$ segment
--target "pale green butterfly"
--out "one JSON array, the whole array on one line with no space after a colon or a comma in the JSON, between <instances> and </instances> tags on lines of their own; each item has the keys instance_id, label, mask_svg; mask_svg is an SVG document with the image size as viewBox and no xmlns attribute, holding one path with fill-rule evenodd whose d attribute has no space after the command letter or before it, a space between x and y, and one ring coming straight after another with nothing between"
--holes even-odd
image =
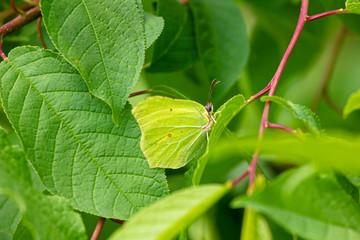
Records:
<instances>
[{"instance_id":1,"label":"pale green butterfly","mask_svg":"<svg viewBox=\"0 0 360 240\"><path fill-rule=\"evenodd\" d=\"M155 96L149 97L141 101L133 108L132 112L136 119L140 127L142 135L140 145L143 152L151 168L155 167L168 168L179 168L185 165L193 159L200 156L205 152L209 138L209 134L215 121L212 115L213 105L208 101L215 86L219 83L214 78L209 91L207 103L205 107L199 103L189 100L177 99L161 96Z\"/></svg>"}]
</instances>

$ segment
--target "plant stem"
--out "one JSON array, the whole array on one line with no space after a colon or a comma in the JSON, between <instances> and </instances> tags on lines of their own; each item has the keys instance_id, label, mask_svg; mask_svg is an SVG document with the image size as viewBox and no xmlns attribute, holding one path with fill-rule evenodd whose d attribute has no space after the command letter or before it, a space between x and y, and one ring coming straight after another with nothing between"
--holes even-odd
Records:
<instances>
[{"instance_id":1,"label":"plant stem","mask_svg":"<svg viewBox=\"0 0 360 240\"><path fill-rule=\"evenodd\" d=\"M338 14L352 13L344 9L337 9L339 10L334 10L326 12L311 16L306 16L305 19L307 21L311 21L324 17L333 15Z\"/></svg>"},{"instance_id":2,"label":"plant stem","mask_svg":"<svg viewBox=\"0 0 360 240\"><path fill-rule=\"evenodd\" d=\"M143 90L141 91L135 92L130 94L129 97L129 98L143 94L145 94L151 92L151 90Z\"/></svg>"},{"instance_id":3,"label":"plant stem","mask_svg":"<svg viewBox=\"0 0 360 240\"><path fill-rule=\"evenodd\" d=\"M41 16L40 7L41 6L36 6L25 13L25 16L20 16L9 22L0 27L0 38L2 38L14 31L18 30L20 28L25 25Z\"/></svg>"},{"instance_id":4,"label":"plant stem","mask_svg":"<svg viewBox=\"0 0 360 240\"><path fill-rule=\"evenodd\" d=\"M247 104L260 97L267 92L268 92L272 83L272 79L267 86L263 89L254 95L252 96L247 100L246 100L244 104Z\"/></svg>"},{"instance_id":5,"label":"plant stem","mask_svg":"<svg viewBox=\"0 0 360 240\"><path fill-rule=\"evenodd\" d=\"M274 128L279 129L292 133L296 133L297 131L289 127L282 125L274 123L266 122L266 127L269 128Z\"/></svg>"},{"instance_id":6,"label":"plant stem","mask_svg":"<svg viewBox=\"0 0 360 240\"><path fill-rule=\"evenodd\" d=\"M333 49L329 58L329 60L327 64L318 89L316 94L315 95L311 108L314 112L316 112L320 103L322 97L325 96L326 92L326 87L328 84L330 80L336 64L336 61L338 57L345 38L346 29L342 26L339 30L336 36ZM338 111L338 108L336 108L336 111Z\"/></svg>"},{"instance_id":7,"label":"plant stem","mask_svg":"<svg viewBox=\"0 0 360 240\"><path fill-rule=\"evenodd\" d=\"M239 183L246 178L249 174L249 170L246 171L240 176L233 181L232 182L231 184L233 187Z\"/></svg>"},{"instance_id":8,"label":"plant stem","mask_svg":"<svg viewBox=\"0 0 360 240\"><path fill-rule=\"evenodd\" d=\"M300 12L298 22L295 31L287 49L272 80L268 95L269 96L273 96L285 66L302 31L304 24L306 20L305 17L307 16L308 6L308 0L302 0ZM259 140L262 140L266 127L266 123L268 122L269 111L271 103L271 101L266 101L259 129ZM249 171L250 175L249 187L252 187L255 181L256 168L259 157L259 150L257 149L254 154L253 158L251 162Z\"/></svg>"},{"instance_id":9,"label":"plant stem","mask_svg":"<svg viewBox=\"0 0 360 240\"><path fill-rule=\"evenodd\" d=\"M16 16L16 12L14 12L13 8L10 8L0 12L0 22L4 21L4 20L14 16L15 14ZM23 11L26 11L33 7L33 5L25 4L21 4L17 6L17 8Z\"/></svg>"},{"instance_id":10,"label":"plant stem","mask_svg":"<svg viewBox=\"0 0 360 240\"><path fill-rule=\"evenodd\" d=\"M122 220L115 219L111 219L111 221L115 222L122 225L123 223L124 225L124 221Z\"/></svg>"},{"instance_id":11,"label":"plant stem","mask_svg":"<svg viewBox=\"0 0 360 240\"><path fill-rule=\"evenodd\" d=\"M103 226L105 222L105 218L101 217L100 217L94 231L92 236L91 239L92 240L97 240L102 230Z\"/></svg>"},{"instance_id":12,"label":"plant stem","mask_svg":"<svg viewBox=\"0 0 360 240\"><path fill-rule=\"evenodd\" d=\"M343 111L341 107L334 102L331 98L327 90L325 89L324 95L323 95L326 102L332 109L340 115L342 116L343 115Z\"/></svg>"},{"instance_id":13,"label":"plant stem","mask_svg":"<svg viewBox=\"0 0 360 240\"><path fill-rule=\"evenodd\" d=\"M43 38L42 32L41 29L41 23L42 17L39 17L37 20L37 29L38 37L43 48L46 49L47 49L47 47Z\"/></svg>"},{"instance_id":14,"label":"plant stem","mask_svg":"<svg viewBox=\"0 0 360 240\"><path fill-rule=\"evenodd\" d=\"M11 0L11 6L14 12L22 16L24 15L24 12L22 10L18 10L15 3L15 0Z\"/></svg>"},{"instance_id":15,"label":"plant stem","mask_svg":"<svg viewBox=\"0 0 360 240\"><path fill-rule=\"evenodd\" d=\"M0 53L1 59L2 57L4 61L8 61L8 59L4 52L3 53L2 47L3 41L0 41Z\"/></svg>"}]
</instances>

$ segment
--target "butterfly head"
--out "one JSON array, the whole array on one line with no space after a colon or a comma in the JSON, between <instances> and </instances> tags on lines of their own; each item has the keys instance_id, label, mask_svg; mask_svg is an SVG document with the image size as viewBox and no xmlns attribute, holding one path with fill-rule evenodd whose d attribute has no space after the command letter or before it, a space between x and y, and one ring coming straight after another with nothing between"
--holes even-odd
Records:
<instances>
[{"instance_id":1,"label":"butterfly head","mask_svg":"<svg viewBox=\"0 0 360 240\"><path fill-rule=\"evenodd\" d=\"M212 103L208 102L205 107L205 109L206 109L208 113L212 113L213 111L213 107Z\"/></svg>"}]
</instances>

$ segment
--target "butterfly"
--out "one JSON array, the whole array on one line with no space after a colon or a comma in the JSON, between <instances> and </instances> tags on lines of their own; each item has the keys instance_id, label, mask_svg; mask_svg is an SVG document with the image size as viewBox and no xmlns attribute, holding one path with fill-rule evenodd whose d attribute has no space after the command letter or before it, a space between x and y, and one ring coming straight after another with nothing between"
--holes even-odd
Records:
<instances>
[{"instance_id":1,"label":"butterfly","mask_svg":"<svg viewBox=\"0 0 360 240\"><path fill-rule=\"evenodd\" d=\"M209 101L211 95L216 85L221 82L214 79L209 90L208 99L206 106L194 101L181 99L177 99L161 96L155 96L149 97L139 102L131 111L139 124L142 135L140 143L140 147L148 162L150 167L172 168L174 169L179 168L185 165L195 158L200 156L206 151L207 143L209 140L209 134L215 121L212 115L213 109L213 105Z\"/></svg>"}]
</instances>

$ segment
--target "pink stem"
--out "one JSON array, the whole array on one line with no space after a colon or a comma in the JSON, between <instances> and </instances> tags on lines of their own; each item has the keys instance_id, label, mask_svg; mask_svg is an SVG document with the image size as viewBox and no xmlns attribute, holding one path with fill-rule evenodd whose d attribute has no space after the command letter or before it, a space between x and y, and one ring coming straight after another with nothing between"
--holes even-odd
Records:
<instances>
[{"instance_id":1,"label":"pink stem","mask_svg":"<svg viewBox=\"0 0 360 240\"><path fill-rule=\"evenodd\" d=\"M326 12L311 16L306 16L305 19L307 21L311 21L324 17L333 15L338 14L350 13L350 12L344 9L337 9L339 10L334 10Z\"/></svg>"},{"instance_id":2,"label":"pink stem","mask_svg":"<svg viewBox=\"0 0 360 240\"><path fill-rule=\"evenodd\" d=\"M249 99L245 101L245 104L247 104L260 97L267 92L268 92L272 83L272 79L267 86L263 89L254 95L249 98Z\"/></svg>"},{"instance_id":3,"label":"pink stem","mask_svg":"<svg viewBox=\"0 0 360 240\"><path fill-rule=\"evenodd\" d=\"M25 13L21 11L21 13L17 8L15 2L15 0L11 0L11 5L14 12L20 15L23 15Z\"/></svg>"},{"instance_id":4,"label":"pink stem","mask_svg":"<svg viewBox=\"0 0 360 240\"><path fill-rule=\"evenodd\" d=\"M279 129L292 133L296 133L297 131L289 127L282 125L274 123L267 122L266 125L267 128L274 128Z\"/></svg>"},{"instance_id":5,"label":"pink stem","mask_svg":"<svg viewBox=\"0 0 360 240\"><path fill-rule=\"evenodd\" d=\"M139 95L143 94L148 93L151 91L149 90L144 90L136 92L130 94L129 97L129 98Z\"/></svg>"},{"instance_id":6,"label":"pink stem","mask_svg":"<svg viewBox=\"0 0 360 240\"><path fill-rule=\"evenodd\" d=\"M269 96L273 96L274 94L280 78L287 62L300 35L302 31L306 19L308 8L308 0L302 0L300 12L298 22L295 31L287 49L272 80L268 95ZM266 128L266 123L268 122L268 118L271 101L266 101L259 129L259 140L263 139L264 132ZM257 164L259 157L259 150L256 151L251 162L249 171L250 175L249 187L253 186L255 179L256 170Z\"/></svg>"},{"instance_id":7,"label":"pink stem","mask_svg":"<svg viewBox=\"0 0 360 240\"><path fill-rule=\"evenodd\" d=\"M97 224L95 229L91 238L91 240L97 240L102 230L105 220L105 218L101 217L100 217Z\"/></svg>"},{"instance_id":8,"label":"pink stem","mask_svg":"<svg viewBox=\"0 0 360 240\"><path fill-rule=\"evenodd\" d=\"M47 47L43 38L41 27L41 23L42 17L39 17L37 20L37 29L38 37L43 48L46 49L47 49Z\"/></svg>"},{"instance_id":9,"label":"pink stem","mask_svg":"<svg viewBox=\"0 0 360 240\"><path fill-rule=\"evenodd\" d=\"M233 187L239 183L246 178L249 174L249 170L246 171L240 176L233 181L232 182L231 184Z\"/></svg>"},{"instance_id":10,"label":"pink stem","mask_svg":"<svg viewBox=\"0 0 360 240\"><path fill-rule=\"evenodd\" d=\"M8 61L8 59L4 52L3 53L2 47L3 41L0 41L0 53L1 59L2 57L4 61Z\"/></svg>"},{"instance_id":11,"label":"pink stem","mask_svg":"<svg viewBox=\"0 0 360 240\"><path fill-rule=\"evenodd\" d=\"M110 220L112 221L122 225L123 224L125 223L123 220L113 219Z\"/></svg>"}]
</instances>

